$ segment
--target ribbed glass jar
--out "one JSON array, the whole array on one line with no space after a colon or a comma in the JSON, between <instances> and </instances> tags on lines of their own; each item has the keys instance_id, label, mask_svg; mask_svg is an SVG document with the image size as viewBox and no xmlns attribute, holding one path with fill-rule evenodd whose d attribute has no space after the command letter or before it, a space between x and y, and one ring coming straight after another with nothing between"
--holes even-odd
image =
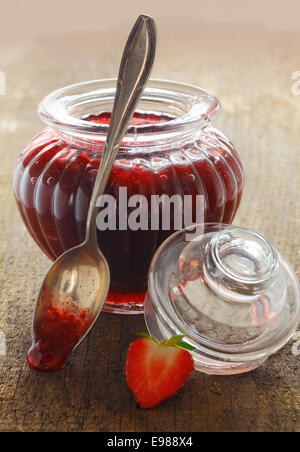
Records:
<instances>
[{"instance_id":1,"label":"ribbed glass jar","mask_svg":"<svg viewBox=\"0 0 300 452\"><path fill-rule=\"evenodd\" d=\"M219 108L218 100L204 90L187 84L152 79L148 85L122 144L107 185L106 193L114 196L119 204L119 187L126 187L128 198L135 194L142 194L148 199L152 195L205 195L205 221L231 223L238 207L242 192L244 179L242 165L233 144L219 131L210 125ZM84 239L88 207L108 128L115 91L116 79L108 79L81 83L63 88L47 96L39 106L39 115L48 126L31 140L20 156L14 174L14 192L23 221L34 239L48 257L53 260ZM99 245L109 264L111 272L111 290L104 309L111 312L135 313L143 311L143 303L147 285L148 268L154 253L158 247L174 230L174 218L171 218L170 230L119 230L98 231Z\"/></svg>"}]
</instances>

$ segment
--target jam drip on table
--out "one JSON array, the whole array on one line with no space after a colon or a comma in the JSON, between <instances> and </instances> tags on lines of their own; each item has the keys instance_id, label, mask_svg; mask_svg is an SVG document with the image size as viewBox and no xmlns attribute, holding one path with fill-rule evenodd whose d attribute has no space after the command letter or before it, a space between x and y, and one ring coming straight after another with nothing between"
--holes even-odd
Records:
<instances>
[{"instance_id":1,"label":"jam drip on table","mask_svg":"<svg viewBox=\"0 0 300 452\"><path fill-rule=\"evenodd\" d=\"M33 343L27 355L27 361L30 367L35 370L52 372L60 370L64 365L74 347L83 336L92 323L92 317L89 310L80 308L76 303L69 299L62 301L57 300L46 288L42 296L42 301L43 311L38 313L34 328Z\"/></svg>"},{"instance_id":2,"label":"jam drip on table","mask_svg":"<svg viewBox=\"0 0 300 452\"><path fill-rule=\"evenodd\" d=\"M34 138L21 155L15 172L14 183L14 190L20 212L26 226L34 239L50 259L54 260L66 250L79 244L84 238L87 213L93 187L101 157L101 147L95 148L92 142L84 146L68 143L55 130L47 128ZM128 195L141 194L146 196L150 207L151 195L173 194L192 195L194 200L197 195L204 195L206 203L205 222L231 223L238 207L242 192L244 180L242 166L236 151L230 141L219 131L209 126L199 130L198 136L192 138L190 143L179 145L170 143L168 149L156 149L145 150L136 145L128 151L122 147L110 175L106 192L118 199L119 187L126 187ZM147 283L147 275L149 266L154 253L158 247L174 230L172 223L169 231L118 230L112 231L98 231L99 245L109 264L111 272L111 285L108 302L116 305L143 304ZM173 118L152 114L136 113L131 123L136 125L153 123L153 131L158 122L167 121ZM98 115L92 115L83 119L108 125L111 113L105 112ZM103 310L111 310L107 303Z\"/></svg>"}]
</instances>

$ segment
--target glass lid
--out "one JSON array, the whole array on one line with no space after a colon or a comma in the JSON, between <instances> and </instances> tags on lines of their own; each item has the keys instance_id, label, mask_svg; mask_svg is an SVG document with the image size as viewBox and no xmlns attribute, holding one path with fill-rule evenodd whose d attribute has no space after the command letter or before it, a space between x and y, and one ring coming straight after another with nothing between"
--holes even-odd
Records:
<instances>
[{"instance_id":1,"label":"glass lid","mask_svg":"<svg viewBox=\"0 0 300 452\"><path fill-rule=\"evenodd\" d=\"M165 242L157 252L152 263L149 276L149 292L155 309L166 322L173 326L174 331L185 333L190 342L209 356L213 350L215 355L236 361L263 358L280 349L292 336L300 320L299 284L295 274L288 262L263 236L252 230L223 224L203 224L201 231L194 235L191 241L187 241L187 230L177 232Z\"/></svg>"}]
</instances>

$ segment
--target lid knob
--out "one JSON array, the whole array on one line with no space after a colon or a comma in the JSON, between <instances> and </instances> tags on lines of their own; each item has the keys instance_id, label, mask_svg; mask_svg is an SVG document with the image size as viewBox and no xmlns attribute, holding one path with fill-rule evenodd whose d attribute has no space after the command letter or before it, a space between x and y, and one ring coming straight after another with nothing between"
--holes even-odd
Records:
<instances>
[{"instance_id":1,"label":"lid knob","mask_svg":"<svg viewBox=\"0 0 300 452\"><path fill-rule=\"evenodd\" d=\"M211 321L211 328L215 333L218 325L226 325L232 328L243 328L242 337L252 337L254 333L253 328L264 328L281 310L286 300L286 283L280 270L278 252L262 235L249 229L227 226L213 232L205 232L199 236L199 240L191 242L182 250L178 263L178 275L179 285L171 283L173 287L170 291L173 295L177 309L192 312L195 319L197 318L197 329L203 331Z\"/></svg>"},{"instance_id":2,"label":"lid knob","mask_svg":"<svg viewBox=\"0 0 300 452\"><path fill-rule=\"evenodd\" d=\"M278 259L276 251L264 237L254 231L240 228L228 228L215 234L207 245L203 267L204 276L207 283L213 291L223 298L228 298L233 301L250 301L258 297L274 282L278 275L279 268Z\"/></svg>"}]
</instances>

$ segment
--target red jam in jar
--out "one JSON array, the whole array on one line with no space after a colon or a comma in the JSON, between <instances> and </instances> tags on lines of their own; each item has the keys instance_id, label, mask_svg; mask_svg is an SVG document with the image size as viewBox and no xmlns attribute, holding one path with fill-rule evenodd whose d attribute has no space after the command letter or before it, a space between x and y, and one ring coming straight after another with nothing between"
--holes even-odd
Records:
<instances>
[{"instance_id":1,"label":"red jam in jar","mask_svg":"<svg viewBox=\"0 0 300 452\"><path fill-rule=\"evenodd\" d=\"M136 194L145 196L150 203L150 195L192 195L194 200L198 194L205 197L205 222L231 223L238 208L242 193L244 178L242 165L238 155L231 142L218 130L209 124L220 107L217 99L205 91L193 86L174 82L160 81L150 81L125 137L111 173L106 190L119 203L119 187L126 187L128 198ZM39 114L48 127L31 140L20 157L14 175L14 191L20 213L29 232L46 255L53 261L66 250L82 242L85 235L85 225L91 194L99 165L109 123L115 88L115 80L109 79L73 85L54 92L44 99L39 108ZM174 211L169 230L140 230L120 229L118 220L116 230L98 230L99 245L109 264L111 273L111 287L104 310L111 312L128 313L141 312L147 287L147 275L150 262L156 249L174 230Z\"/></svg>"}]
</instances>

